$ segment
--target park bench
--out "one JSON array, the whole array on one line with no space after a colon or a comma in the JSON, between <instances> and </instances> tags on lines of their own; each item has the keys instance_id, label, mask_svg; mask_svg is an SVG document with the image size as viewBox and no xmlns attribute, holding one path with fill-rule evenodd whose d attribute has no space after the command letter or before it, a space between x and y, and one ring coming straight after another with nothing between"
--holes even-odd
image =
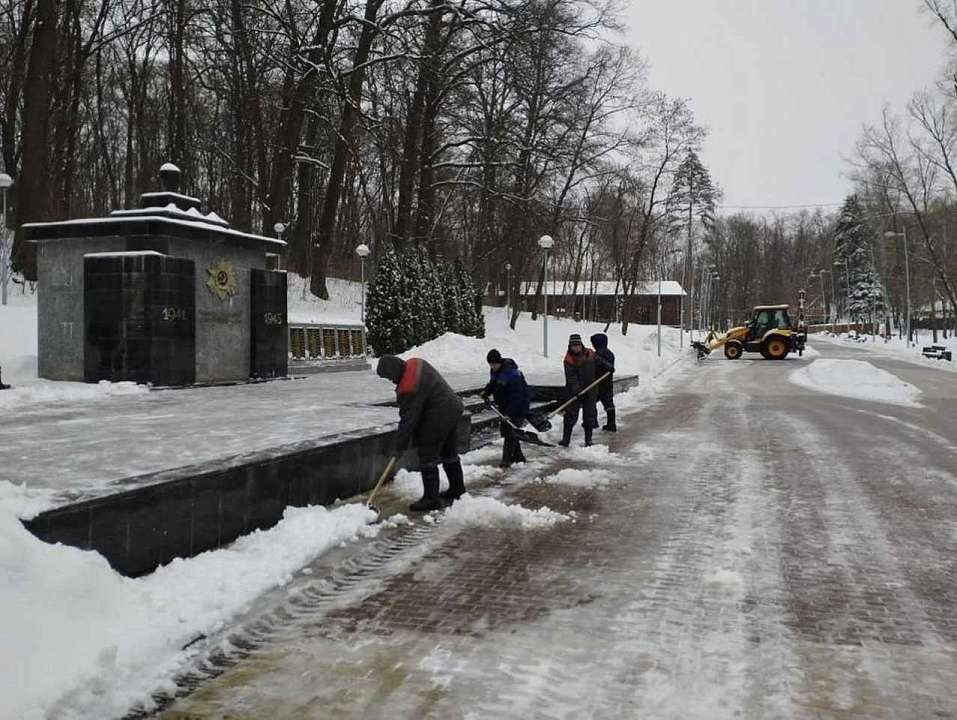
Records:
<instances>
[{"instance_id":1,"label":"park bench","mask_svg":"<svg viewBox=\"0 0 957 720\"><path fill-rule=\"evenodd\" d=\"M922 348L922 355L927 358L942 359L948 361L952 361L952 352L946 349L946 347L938 345L928 346Z\"/></svg>"}]
</instances>

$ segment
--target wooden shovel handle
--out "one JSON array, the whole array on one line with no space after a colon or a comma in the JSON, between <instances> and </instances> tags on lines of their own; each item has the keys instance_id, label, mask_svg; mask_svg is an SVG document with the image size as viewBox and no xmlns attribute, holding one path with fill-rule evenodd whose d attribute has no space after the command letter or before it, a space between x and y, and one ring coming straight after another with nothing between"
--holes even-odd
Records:
<instances>
[{"instance_id":1,"label":"wooden shovel handle","mask_svg":"<svg viewBox=\"0 0 957 720\"><path fill-rule=\"evenodd\" d=\"M392 456L390 460L380 477L376 485L367 500L367 507L369 506L383 484L386 478L389 476L397 461L397 456Z\"/></svg>"},{"instance_id":2,"label":"wooden shovel handle","mask_svg":"<svg viewBox=\"0 0 957 720\"><path fill-rule=\"evenodd\" d=\"M555 410L548 414L548 418L552 417L561 413L566 408L578 399L582 395L611 375L610 370L583 389Z\"/></svg>"}]
</instances>

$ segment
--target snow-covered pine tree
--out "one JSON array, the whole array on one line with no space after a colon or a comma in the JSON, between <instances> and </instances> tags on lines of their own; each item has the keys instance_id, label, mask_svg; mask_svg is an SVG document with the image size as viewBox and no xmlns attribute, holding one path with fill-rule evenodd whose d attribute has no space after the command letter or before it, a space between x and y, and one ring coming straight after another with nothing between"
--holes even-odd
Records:
<instances>
[{"instance_id":1,"label":"snow-covered pine tree","mask_svg":"<svg viewBox=\"0 0 957 720\"><path fill-rule=\"evenodd\" d=\"M445 294L438 269L425 249L420 249L419 254L423 277L422 291L424 307L426 312L425 325L430 340L436 338L447 332L447 326L445 318Z\"/></svg>"},{"instance_id":2,"label":"snow-covered pine tree","mask_svg":"<svg viewBox=\"0 0 957 720\"><path fill-rule=\"evenodd\" d=\"M457 272L455 264L445 262L441 264L438 270L440 281L443 287L445 300L444 311L444 318L447 331L461 334L462 320L461 308L462 302Z\"/></svg>"},{"instance_id":3,"label":"snow-covered pine tree","mask_svg":"<svg viewBox=\"0 0 957 720\"><path fill-rule=\"evenodd\" d=\"M404 312L408 322L411 342L410 347L419 345L430 340L430 324L426 293L424 287L426 280L421 261L421 257L416 248L411 248L402 253L400 260L403 271L402 296Z\"/></svg>"},{"instance_id":4,"label":"snow-covered pine tree","mask_svg":"<svg viewBox=\"0 0 957 720\"><path fill-rule=\"evenodd\" d=\"M461 334L480 338L485 336L484 317L481 311L480 299L470 274L460 259L455 262L455 270L460 298L461 329L459 330Z\"/></svg>"},{"instance_id":5,"label":"snow-covered pine tree","mask_svg":"<svg viewBox=\"0 0 957 720\"><path fill-rule=\"evenodd\" d=\"M390 250L381 257L376 268L367 299L366 320L368 331L368 342L376 356L402 353L414 344L414 337L408 315L408 305L405 293L405 281L401 259L395 252Z\"/></svg>"},{"instance_id":6,"label":"snow-covered pine tree","mask_svg":"<svg viewBox=\"0 0 957 720\"><path fill-rule=\"evenodd\" d=\"M834 276L845 306L845 315L859 322L884 313L884 297L880 279L873 262L872 244L874 239L874 233L866 218L866 211L856 194L847 197L842 207L835 227L834 266Z\"/></svg>"}]
</instances>

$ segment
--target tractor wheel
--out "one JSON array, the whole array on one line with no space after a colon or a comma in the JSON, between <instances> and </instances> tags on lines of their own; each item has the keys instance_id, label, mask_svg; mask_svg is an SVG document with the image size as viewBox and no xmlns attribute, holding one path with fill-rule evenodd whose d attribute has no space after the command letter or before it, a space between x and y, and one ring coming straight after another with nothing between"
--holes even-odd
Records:
<instances>
[{"instance_id":1,"label":"tractor wheel","mask_svg":"<svg viewBox=\"0 0 957 720\"><path fill-rule=\"evenodd\" d=\"M768 359L775 360L781 360L785 358L789 351L788 344L785 339L779 336L772 336L763 343L762 348L762 355Z\"/></svg>"},{"instance_id":2,"label":"tractor wheel","mask_svg":"<svg viewBox=\"0 0 957 720\"><path fill-rule=\"evenodd\" d=\"M725 357L730 360L735 360L740 358L743 352L743 348L740 342L732 341L725 344L724 351Z\"/></svg>"}]
</instances>

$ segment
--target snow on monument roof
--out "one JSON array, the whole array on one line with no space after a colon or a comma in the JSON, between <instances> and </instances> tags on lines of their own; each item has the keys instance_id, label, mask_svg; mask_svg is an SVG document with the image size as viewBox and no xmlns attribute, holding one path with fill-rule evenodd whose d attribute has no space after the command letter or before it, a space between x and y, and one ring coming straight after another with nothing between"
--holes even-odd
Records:
<instances>
[{"instance_id":1,"label":"snow on monument roof","mask_svg":"<svg viewBox=\"0 0 957 720\"><path fill-rule=\"evenodd\" d=\"M62 227L92 225L105 225L135 222L160 222L195 229L199 229L256 241L282 247L288 245L285 241L270 237L241 232L228 227L223 227L207 221L191 220L183 220L173 217L157 215L126 215L113 217L81 219L53 222L25 223L22 228L47 227Z\"/></svg>"}]
</instances>

